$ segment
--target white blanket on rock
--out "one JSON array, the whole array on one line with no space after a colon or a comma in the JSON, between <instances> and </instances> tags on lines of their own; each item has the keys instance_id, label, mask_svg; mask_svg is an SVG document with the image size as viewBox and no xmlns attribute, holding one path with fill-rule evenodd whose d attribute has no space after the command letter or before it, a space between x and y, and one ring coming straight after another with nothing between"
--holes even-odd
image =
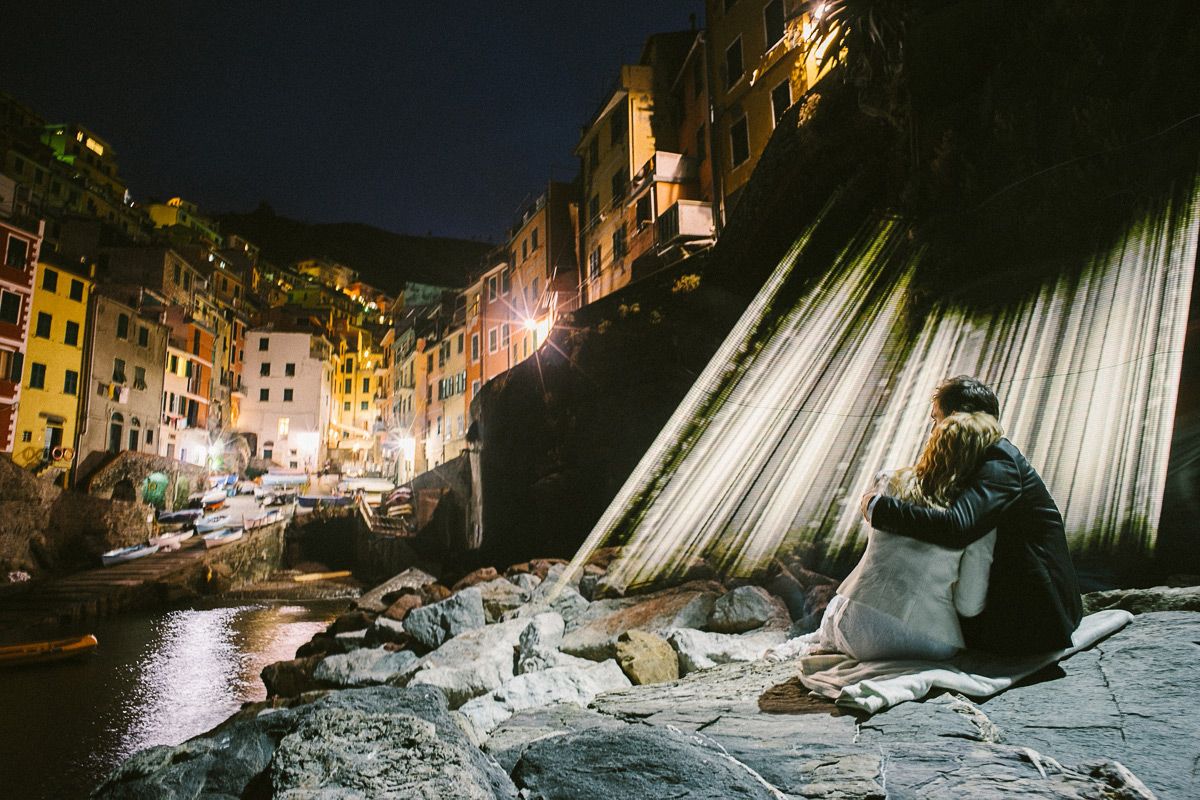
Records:
<instances>
[{"instance_id":1,"label":"white blanket on rock","mask_svg":"<svg viewBox=\"0 0 1200 800\"><path fill-rule=\"evenodd\" d=\"M1001 656L968 651L949 661L939 662L905 660L860 662L841 654L804 655L800 658L801 682L815 694L834 700L840 706L873 714L903 702L920 699L936 689L944 689L977 698L987 697L1000 692L1042 668L1089 647L1122 628L1132 620L1133 615L1126 611L1112 609L1085 616L1072 637L1072 646L1063 650L1024 656Z\"/></svg>"}]
</instances>

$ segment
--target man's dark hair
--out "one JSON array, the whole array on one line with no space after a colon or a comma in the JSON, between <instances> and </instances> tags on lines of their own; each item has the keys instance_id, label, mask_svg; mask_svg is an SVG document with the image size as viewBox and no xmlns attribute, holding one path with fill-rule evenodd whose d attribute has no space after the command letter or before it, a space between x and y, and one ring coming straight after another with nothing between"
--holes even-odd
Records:
<instances>
[{"instance_id":1,"label":"man's dark hair","mask_svg":"<svg viewBox=\"0 0 1200 800\"><path fill-rule=\"evenodd\" d=\"M933 399L944 416L959 412L985 412L999 419L999 406L997 397L988 386L970 376L962 375L944 380L934 392Z\"/></svg>"}]
</instances>

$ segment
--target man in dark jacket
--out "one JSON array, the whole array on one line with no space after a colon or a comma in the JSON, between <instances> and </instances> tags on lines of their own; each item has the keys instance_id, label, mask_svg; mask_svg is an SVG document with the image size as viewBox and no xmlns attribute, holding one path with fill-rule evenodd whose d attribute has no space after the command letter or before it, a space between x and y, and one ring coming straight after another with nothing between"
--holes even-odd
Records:
<instances>
[{"instance_id":1,"label":"man in dark jacket","mask_svg":"<svg viewBox=\"0 0 1200 800\"><path fill-rule=\"evenodd\" d=\"M961 495L946 509L923 507L868 492L862 503L865 518L875 528L959 550L995 529L997 534L985 609L977 617L961 619L967 647L1005 654L1034 653L1066 648L1083 614L1076 576L1067 547L1061 514L1040 476L1011 442L1003 438L985 452L984 461ZM972 377L961 376L945 380L935 391L932 417L936 423L951 413L981 411L999 417L998 400L989 388Z\"/></svg>"}]
</instances>

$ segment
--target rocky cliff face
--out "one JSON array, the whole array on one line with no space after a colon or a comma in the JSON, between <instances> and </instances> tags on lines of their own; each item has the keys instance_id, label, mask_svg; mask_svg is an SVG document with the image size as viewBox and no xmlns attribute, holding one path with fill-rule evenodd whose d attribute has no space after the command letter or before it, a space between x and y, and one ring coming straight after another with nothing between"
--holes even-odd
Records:
<instances>
[{"instance_id":1,"label":"rocky cliff face","mask_svg":"<svg viewBox=\"0 0 1200 800\"><path fill-rule=\"evenodd\" d=\"M154 510L141 503L108 500L74 492L66 492L16 466L7 455L0 455L0 582L8 571L22 570L35 575L93 566L101 553L111 549L145 540L150 532L148 517Z\"/></svg>"}]
</instances>

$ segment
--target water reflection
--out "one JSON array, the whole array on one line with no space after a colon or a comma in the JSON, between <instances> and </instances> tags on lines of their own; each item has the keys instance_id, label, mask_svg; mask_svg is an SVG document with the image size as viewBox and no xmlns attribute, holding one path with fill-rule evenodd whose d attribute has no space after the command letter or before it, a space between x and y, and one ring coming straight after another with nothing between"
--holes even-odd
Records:
<instances>
[{"instance_id":1,"label":"water reflection","mask_svg":"<svg viewBox=\"0 0 1200 800\"><path fill-rule=\"evenodd\" d=\"M261 604L187 609L106 620L92 627L101 643L96 654L86 660L6 672L0 685L0 783L5 797L34 798L84 797L121 759L152 745L174 745L216 726L246 702L265 698L259 672L270 662L291 658L296 648L331 621L345 603L329 602L300 605Z\"/></svg>"}]
</instances>

